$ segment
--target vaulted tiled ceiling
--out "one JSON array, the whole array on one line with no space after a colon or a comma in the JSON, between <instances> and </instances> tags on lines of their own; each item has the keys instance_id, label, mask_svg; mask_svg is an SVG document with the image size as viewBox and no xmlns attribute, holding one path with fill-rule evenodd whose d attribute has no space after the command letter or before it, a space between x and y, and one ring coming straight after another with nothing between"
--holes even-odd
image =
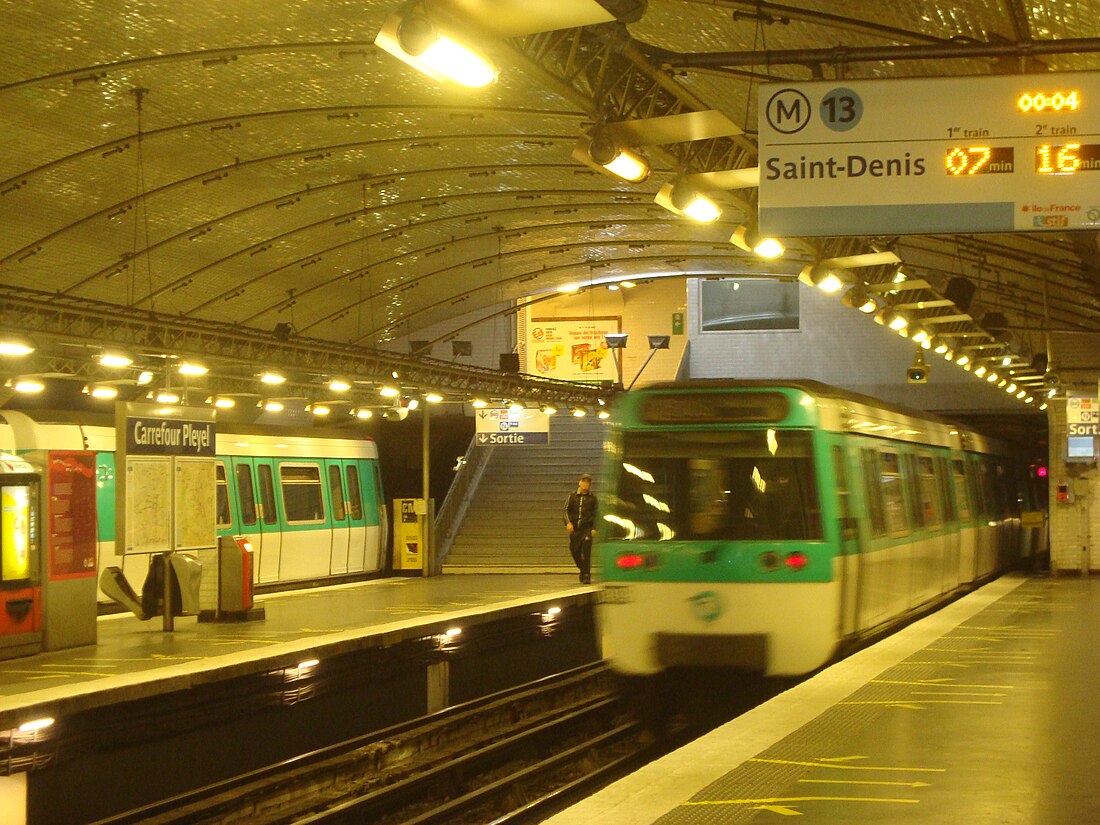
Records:
<instances>
[{"instance_id":1,"label":"vaulted tiled ceiling","mask_svg":"<svg viewBox=\"0 0 1100 825\"><path fill-rule=\"evenodd\" d=\"M679 173L755 164L756 93L762 80L844 76L851 79L1100 68L1094 41L1071 53L907 60L904 47L1035 42L1100 36L1100 0L969 0L913 2L798 0L785 5L729 0L659 0L603 3L627 21L499 39L489 45L501 68L499 82L481 91L436 85L373 45L375 34L399 4L393 0L191 0L37 0L21 3L1 0L5 45L0 54L0 292L11 306L88 308L125 318L164 317L266 334L285 323L299 336L354 347L376 347L469 313L491 314L503 304L578 281L683 274L722 275L762 270L727 239L755 203L755 189L731 191L719 223L702 227L674 216L652 201L659 187ZM1095 232L1060 234L824 239L794 244L786 273L819 256L860 253L885 242L929 284L962 274L975 282L977 305L1006 315L1005 336L1027 351L1046 348L1051 333L1070 343L1081 377L1100 368L1100 252ZM620 183L573 160L573 144L596 121L706 109L718 109L746 134L711 143L671 145L653 152L654 174L643 184ZM809 50L839 46L895 48L885 60L812 59ZM691 54L772 52L730 67L689 68ZM479 0L447 0L442 5L483 16L493 4ZM801 64L780 60L782 49L807 52Z\"/></svg>"}]
</instances>

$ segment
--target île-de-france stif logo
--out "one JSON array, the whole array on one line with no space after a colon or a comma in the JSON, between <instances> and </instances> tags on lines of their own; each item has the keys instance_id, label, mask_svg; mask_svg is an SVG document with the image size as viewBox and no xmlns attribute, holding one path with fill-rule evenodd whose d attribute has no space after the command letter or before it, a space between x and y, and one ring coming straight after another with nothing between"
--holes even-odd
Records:
<instances>
[{"instance_id":1,"label":"\u00eele-de-france stif logo","mask_svg":"<svg viewBox=\"0 0 1100 825\"><path fill-rule=\"evenodd\" d=\"M707 623L713 622L721 616L723 608L721 596L713 591L703 591L689 598L693 615L698 619Z\"/></svg>"}]
</instances>

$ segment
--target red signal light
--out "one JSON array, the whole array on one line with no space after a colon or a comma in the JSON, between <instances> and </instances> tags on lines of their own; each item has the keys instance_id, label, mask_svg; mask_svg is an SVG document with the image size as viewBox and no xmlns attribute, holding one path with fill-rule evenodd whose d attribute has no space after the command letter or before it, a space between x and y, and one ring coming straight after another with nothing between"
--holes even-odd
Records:
<instances>
[{"instance_id":1,"label":"red signal light","mask_svg":"<svg viewBox=\"0 0 1100 825\"><path fill-rule=\"evenodd\" d=\"M1046 478L1048 475L1048 471L1047 467L1040 465L1036 470L1036 475L1040 478Z\"/></svg>"},{"instance_id":2,"label":"red signal light","mask_svg":"<svg viewBox=\"0 0 1100 825\"><path fill-rule=\"evenodd\" d=\"M784 560L784 563L791 571L798 572L805 568L810 561L807 555L799 551L795 551L788 554Z\"/></svg>"},{"instance_id":3,"label":"red signal light","mask_svg":"<svg viewBox=\"0 0 1100 825\"><path fill-rule=\"evenodd\" d=\"M631 553L621 555L617 558L615 563L618 568L625 569L630 569L644 566L645 560L641 554Z\"/></svg>"}]
</instances>

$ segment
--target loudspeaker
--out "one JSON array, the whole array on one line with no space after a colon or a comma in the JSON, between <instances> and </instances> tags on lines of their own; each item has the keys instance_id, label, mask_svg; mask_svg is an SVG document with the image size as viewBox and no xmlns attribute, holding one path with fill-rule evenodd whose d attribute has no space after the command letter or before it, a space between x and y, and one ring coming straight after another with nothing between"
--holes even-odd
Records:
<instances>
[{"instance_id":1,"label":"loudspeaker","mask_svg":"<svg viewBox=\"0 0 1100 825\"><path fill-rule=\"evenodd\" d=\"M499 356L499 368L501 372L510 373L519 373L520 369L520 362L519 353L501 353Z\"/></svg>"},{"instance_id":2,"label":"loudspeaker","mask_svg":"<svg viewBox=\"0 0 1100 825\"><path fill-rule=\"evenodd\" d=\"M273 334L276 339L280 341L287 341L293 333L293 328L291 324L284 322L279 322L274 325Z\"/></svg>"},{"instance_id":3,"label":"loudspeaker","mask_svg":"<svg viewBox=\"0 0 1100 825\"><path fill-rule=\"evenodd\" d=\"M967 312L976 290L974 284L964 277L953 277L947 283L943 294L946 299L951 301L957 308L963 312Z\"/></svg>"}]
</instances>

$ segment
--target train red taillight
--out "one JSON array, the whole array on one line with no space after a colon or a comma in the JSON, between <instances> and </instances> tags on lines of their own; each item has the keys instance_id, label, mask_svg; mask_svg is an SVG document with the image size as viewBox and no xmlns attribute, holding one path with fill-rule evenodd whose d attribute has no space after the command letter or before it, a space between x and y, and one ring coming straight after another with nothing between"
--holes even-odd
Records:
<instances>
[{"instance_id":1,"label":"train red taillight","mask_svg":"<svg viewBox=\"0 0 1100 825\"><path fill-rule=\"evenodd\" d=\"M628 553L618 556L615 563L618 568L627 570L643 568L648 569L653 569L659 566L659 555L653 551L646 553Z\"/></svg>"},{"instance_id":2,"label":"train red taillight","mask_svg":"<svg viewBox=\"0 0 1100 825\"><path fill-rule=\"evenodd\" d=\"M796 551L788 553L784 560L784 564L791 570L795 572L799 572L807 566L809 562L809 557L800 551Z\"/></svg>"},{"instance_id":3,"label":"train red taillight","mask_svg":"<svg viewBox=\"0 0 1100 825\"><path fill-rule=\"evenodd\" d=\"M644 567L646 562L643 555L635 553L629 553L618 556L615 563L618 568L623 569L632 569Z\"/></svg>"}]
</instances>

